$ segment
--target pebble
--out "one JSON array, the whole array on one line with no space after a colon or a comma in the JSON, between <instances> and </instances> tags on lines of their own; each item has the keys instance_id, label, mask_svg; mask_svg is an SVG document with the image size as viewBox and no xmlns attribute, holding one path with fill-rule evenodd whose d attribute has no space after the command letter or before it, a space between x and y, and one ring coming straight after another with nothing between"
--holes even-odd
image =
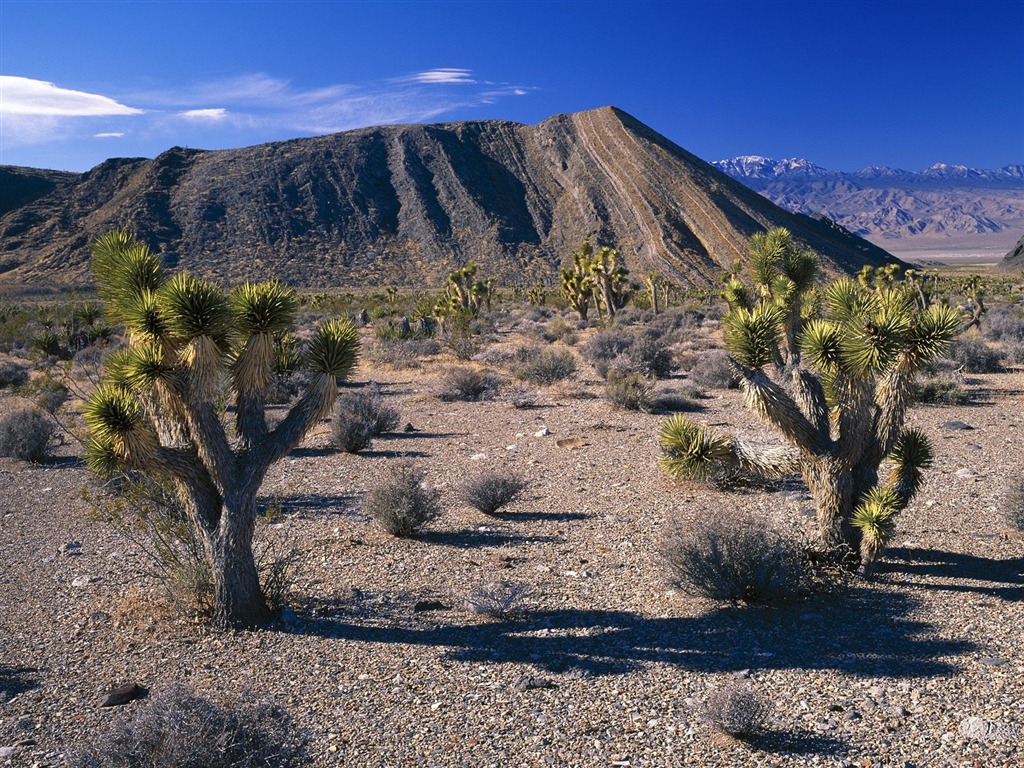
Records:
<instances>
[{"instance_id":1,"label":"pebble","mask_svg":"<svg viewBox=\"0 0 1024 768\"><path fill-rule=\"evenodd\" d=\"M534 433L534 437L543 437L547 436L551 434L550 430L546 427L542 427L542 428Z\"/></svg>"},{"instance_id":2,"label":"pebble","mask_svg":"<svg viewBox=\"0 0 1024 768\"><path fill-rule=\"evenodd\" d=\"M83 575L76 577L72 580L71 585L76 588L82 588L97 583L102 580L102 577L90 575Z\"/></svg>"}]
</instances>

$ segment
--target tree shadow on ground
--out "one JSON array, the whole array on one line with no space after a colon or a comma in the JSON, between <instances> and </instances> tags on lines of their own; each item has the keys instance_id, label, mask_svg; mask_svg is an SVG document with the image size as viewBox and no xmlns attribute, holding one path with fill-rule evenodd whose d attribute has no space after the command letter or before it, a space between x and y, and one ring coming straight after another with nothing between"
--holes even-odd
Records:
<instances>
[{"instance_id":1,"label":"tree shadow on ground","mask_svg":"<svg viewBox=\"0 0 1024 768\"><path fill-rule=\"evenodd\" d=\"M265 510L269 507L278 506L286 513L297 513L308 516L339 516L352 517L364 520L369 518L359 511L358 496L354 494L323 495L319 494L301 494L284 496L260 496L257 501L261 510Z\"/></svg>"},{"instance_id":2,"label":"tree shadow on ground","mask_svg":"<svg viewBox=\"0 0 1024 768\"><path fill-rule=\"evenodd\" d=\"M39 684L35 676L39 669L31 667L16 667L0 664L0 691L4 694L3 698L7 699L24 692L36 688Z\"/></svg>"},{"instance_id":3,"label":"tree shadow on ground","mask_svg":"<svg viewBox=\"0 0 1024 768\"><path fill-rule=\"evenodd\" d=\"M524 521L544 521L559 522L585 520L591 517L589 514L580 512L556 512L534 511L515 511L511 512L497 511L491 515L494 519L507 522Z\"/></svg>"},{"instance_id":4,"label":"tree shadow on ground","mask_svg":"<svg viewBox=\"0 0 1024 768\"><path fill-rule=\"evenodd\" d=\"M464 549L468 549L484 547L498 547L511 544L549 543L556 539L551 536L528 536L516 534L511 534L496 530L465 529L465 530L448 531L428 530L417 535L417 539L426 543Z\"/></svg>"},{"instance_id":5,"label":"tree shadow on ground","mask_svg":"<svg viewBox=\"0 0 1024 768\"><path fill-rule=\"evenodd\" d=\"M886 550L885 559L877 568L877 572L905 586L935 590L975 593L1013 602L1024 601L1024 560L1017 558L996 559L940 550L893 547ZM900 577L909 576L979 582L975 584L949 583L938 581L921 582Z\"/></svg>"},{"instance_id":6,"label":"tree shadow on ground","mask_svg":"<svg viewBox=\"0 0 1024 768\"><path fill-rule=\"evenodd\" d=\"M446 658L471 663L515 663L536 665L553 672L577 672L589 675L618 675L654 662L705 672L723 672L747 669L831 669L858 676L925 677L951 674L958 666L949 658L971 652L976 646L968 640L936 637L931 625L911 617L919 601L906 594L867 587L850 587L842 594L822 596L815 602L774 609L721 609L694 616L648 617L625 611L570 609L534 612L519 620L443 624L438 626L368 626L341 609L314 612L325 618L300 626L294 631L357 642L437 647Z\"/></svg>"},{"instance_id":7,"label":"tree shadow on ground","mask_svg":"<svg viewBox=\"0 0 1024 768\"><path fill-rule=\"evenodd\" d=\"M378 435L375 439L390 440L423 439L457 438L468 436L468 433L427 432L426 432L417 430L410 432L389 432Z\"/></svg>"},{"instance_id":8,"label":"tree shadow on ground","mask_svg":"<svg viewBox=\"0 0 1024 768\"><path fill-rule=\"evenodd\" d=\"M827 754L831 755L844 753L847 747L846 742L831 736L809 732L798 728L791 730L771 729L751 739L751 745L772 753L797 754L801 755L816 754Z\"/></svg>"}]
</instances>

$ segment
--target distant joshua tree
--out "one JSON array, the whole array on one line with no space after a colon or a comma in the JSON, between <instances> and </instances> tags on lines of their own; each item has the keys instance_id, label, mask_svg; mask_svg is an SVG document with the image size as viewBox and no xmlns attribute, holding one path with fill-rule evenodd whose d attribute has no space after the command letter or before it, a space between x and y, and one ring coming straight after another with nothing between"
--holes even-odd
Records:
<instances>
[{"instance_id":1,"label":"distant joshua tree","mask_svg":"<svg viewBox=\"0 0 1024 768\"><path fill-rule=\"evenodd\" d=\"M257 509L255 499L269 467L295 447L314 424L329 413L336 399L338 381L346 378L356 365L359 352L358 334L348 321L331 320L319 327L310 342L303 362L314 376L303 395L276 428L269 428L264 413L275 365L275 340L293 325L298 304L294 293L275 282L241 285L229 294L182 271L170 277L150 250L126 231L114 231L91 242L93 269L108 316L126 327L128 346L110 358L105 379L84 407L89 433L86 461L103 475L130 468L170 481L200 540L214 580L214 621L224 627L255 626L272 618L259 582L252 546ZM234 398L236 439L233 445L221 417L223 396Z\"/></svg>"}]
</instances>

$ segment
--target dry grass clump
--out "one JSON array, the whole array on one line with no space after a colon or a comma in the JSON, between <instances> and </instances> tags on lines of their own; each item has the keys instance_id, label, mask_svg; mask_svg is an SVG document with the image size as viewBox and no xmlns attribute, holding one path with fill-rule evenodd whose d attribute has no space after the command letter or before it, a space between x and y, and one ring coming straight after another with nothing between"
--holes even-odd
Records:
<instances>
[{"instance_id":1,"label":"dry grass clump","mask_svg":"<svg viewBox=\"0 0 1024 768\"><path fill-rule=\"evenodd\" d=\"M943 372L930 376L920 378L914 383L913 400L920 403L942 405L961 405L970 402L970 396L961 383L961 377Z\"/></svg>"},{"instance_id":2,"label":"dry grass clump","mask_svg":"<svg viewBox=\"0 0 1024 768\"><path fill-rule=\"evenodd\" d=\"M474 614L483 615L493 618L506 619L525 613L523 601L530 591L529 586L506 581L496 581L479 585L466 595L467 608Z\"/></svg>"},{"instance_id":3,"label":"dry grass clump","mask_svg":"<svg viewBox=\"0 0 1024 768\"><path fill-rule=\"evenodd\" d=\"M384 530L396 537L410 537L415 535L429 522L442 514L437 490L426 487L424 483L425 472L406 461L392 466L383 480L368 492L364 501L363 508Z\"/></svg>"},{"instance_id":4,"label":"dry grass clump","mask_svg":"<svg viewBox=\"0 0 1024 768\"><path fill-rule=\"evenodd\" d=\"M979 335L965 334L954 340L946 352L946 357L957 362L963 371L970 373L992 373L1002 370L1002 356L999 351L988 345Z\"/></svg>"},{"instance_id":5,"label":"dry grass clump","mask_svg":"<svg viewBox=\"0 0 1024 768\"><path fill-rule=\"evenodd\" d=\"M661 552L674 584L691 594L719 601L750 604L776 604L794 599L802 594L807 580L807 567L799 547L764 521L751 516L728 512L715 512L690 526L678 518L667 525L661 544Z\"/></svg>"},{"instance_id":6,"label":"dry grass clump","mask_svg":"<svg viewBox=\"0 0 1024 768\"><path fill-rule=\"evenodd\" d=\"M379 386L372 384L361 390L343 392L337 399L332 424L332 442L344 452L355 453L369 446L373 438L378 435L393 431L399 426L401 418L399 411L384 402Z\"/></svg>"},{"instance_id":7,"label":"dry grass clump","mask_svg":"<svg viewBox=\"0 0 1024 768\"><path fill-rule=\"evenodd\" d=\"M488 472L467 480L463 485L461 495L466 503L486 515L492 515L500 509L518 499L527 485L526 481L513 473L505 472Z\"/></svg>"},{"instance_id":8,"label":"dry grass clump","mask_svg":"<svg viewBox=\"0 0 1024 768\"><path fill-rule=\"evenodd\" d=\"M218 703L202 697L182 686L174 686L137 710L122 717L84 743L68 762L71 768L280 768L305 765L308 759L304 739L296 730L289 714L282 708L269 702L241 701Z\"/></svg>"},{"instance_id":9,"label":"dry grass clump","mask_svg":"<svg viewBox=\"0 0 1024 768\"><path fill-rule=\"evenodd\" d=\"M688 374L689 381L694 385L703 389L734 389L739 387L739 377L729 359L728 353L723 350L710 350L694 357L691 362Z\"/></svg>"},{"instance_id":10,"label":"dry grass clump","mask_svg":"<svg viewBox=\"0 0 1024 768\"><path fill-rule=\"evenodd\" d=\"M626 410L644 412L651 412L653 408L653 390L647 379L637 373L621 373L611 370L605 388L605 394L615 407Z\"/></svg>"},{"instance_id":11,"label":"dry grass clump","mask_svg":"<svg viewBox=\"0 0 1024 768\"><path fill-rule=\"evenodd\" d=\"M513 368L512 373L515 378L537 385L550 385L566 379L576 372L577 367L575 358L570 350L563 350L548 348L532 347L519 351L520 362Z\"/></svg>"},{"instance_id":12,"label":"dry grass clump","mask_svg":"<svg viewBox=\"0 0 1024 768\"><path fill-rule=\"evenodd\" d=\"M1018 531L1024 532L1024 480L1018 479L1009 489L1003 503L1003 508L1007 523L1014 529Z\"/></svg>"},{"instance_id":13,"label":"dry grass clump","mask_svg":"<svg viewBox=\"0 0 1024 768\"><path fill-rule=\"evenodd\" d=\"M757 735L763 730L768 712L768 707L762 698L747 685L731 682L711 693L705 703L704 716L709 725L718 731L740 739L748 739Z\"/></svg>"},{"instance_id":14,"label":"dry grass clump","mask_svg":"<svg viewBox=\"0 0 1024 768\"><path fill-rule=\"evenodd\" d=\"M498 379L491 371L469 367L455 367L447 370L440 379L437 395L443 401L477 401L493 399L498 389Z\"/></svg>"},{"instance_id":15,"label":"dry grass clump","mask_svg":"<svg viewBox=\"0 0 1024 768\"><path fill-rule=\"evenodd\" d=\"M26 385L29 380L29 374L27 366L22 365L12 360L7 360L0 363L0 389L20 387Z\"/></svg>"},{"instance_id":16,"label":"dry grass clump","mask_svg":"<svg viewBox=\"0 0 1024 768\"><path fill-rule=\"evenodd\" d=\"M54 422L35 409L23 408L11 412L0 419L0 457L6 457L33 462L40 462L45 459L49 443L55 428Z\"/></svg>"}]
</instances>

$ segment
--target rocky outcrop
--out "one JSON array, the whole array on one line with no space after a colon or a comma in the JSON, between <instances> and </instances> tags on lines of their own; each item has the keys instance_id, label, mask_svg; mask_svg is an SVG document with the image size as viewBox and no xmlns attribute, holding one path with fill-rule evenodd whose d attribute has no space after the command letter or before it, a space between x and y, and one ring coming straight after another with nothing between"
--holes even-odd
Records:
<instances>
[{"instance_id":1,"label":"rocky outcrop","mask_svg":"<svg viewBox=\"0 0 1024 768\"><path fill-rule=\"evenodd\" d=\"M717 285L722 270L745 256L748 235L773 226L787 226L799 241L821 253L827 270L847 272L891 259L886 252L826 222L788 213L614 107L554 117L532 126L496 121L378 127L225 151L172 149L156 158L108 160L69 184L7 212L0 220L0 288L89 280L87 240L115 226L132 228L173 264L228 282L274 275L293 284L310 286L437 285L450 270L472 258L504 284L528 284L556 279L558 267L586 236L617 247L634 273L655 269L684 285Z\"/></svg>"}]
</instances>

